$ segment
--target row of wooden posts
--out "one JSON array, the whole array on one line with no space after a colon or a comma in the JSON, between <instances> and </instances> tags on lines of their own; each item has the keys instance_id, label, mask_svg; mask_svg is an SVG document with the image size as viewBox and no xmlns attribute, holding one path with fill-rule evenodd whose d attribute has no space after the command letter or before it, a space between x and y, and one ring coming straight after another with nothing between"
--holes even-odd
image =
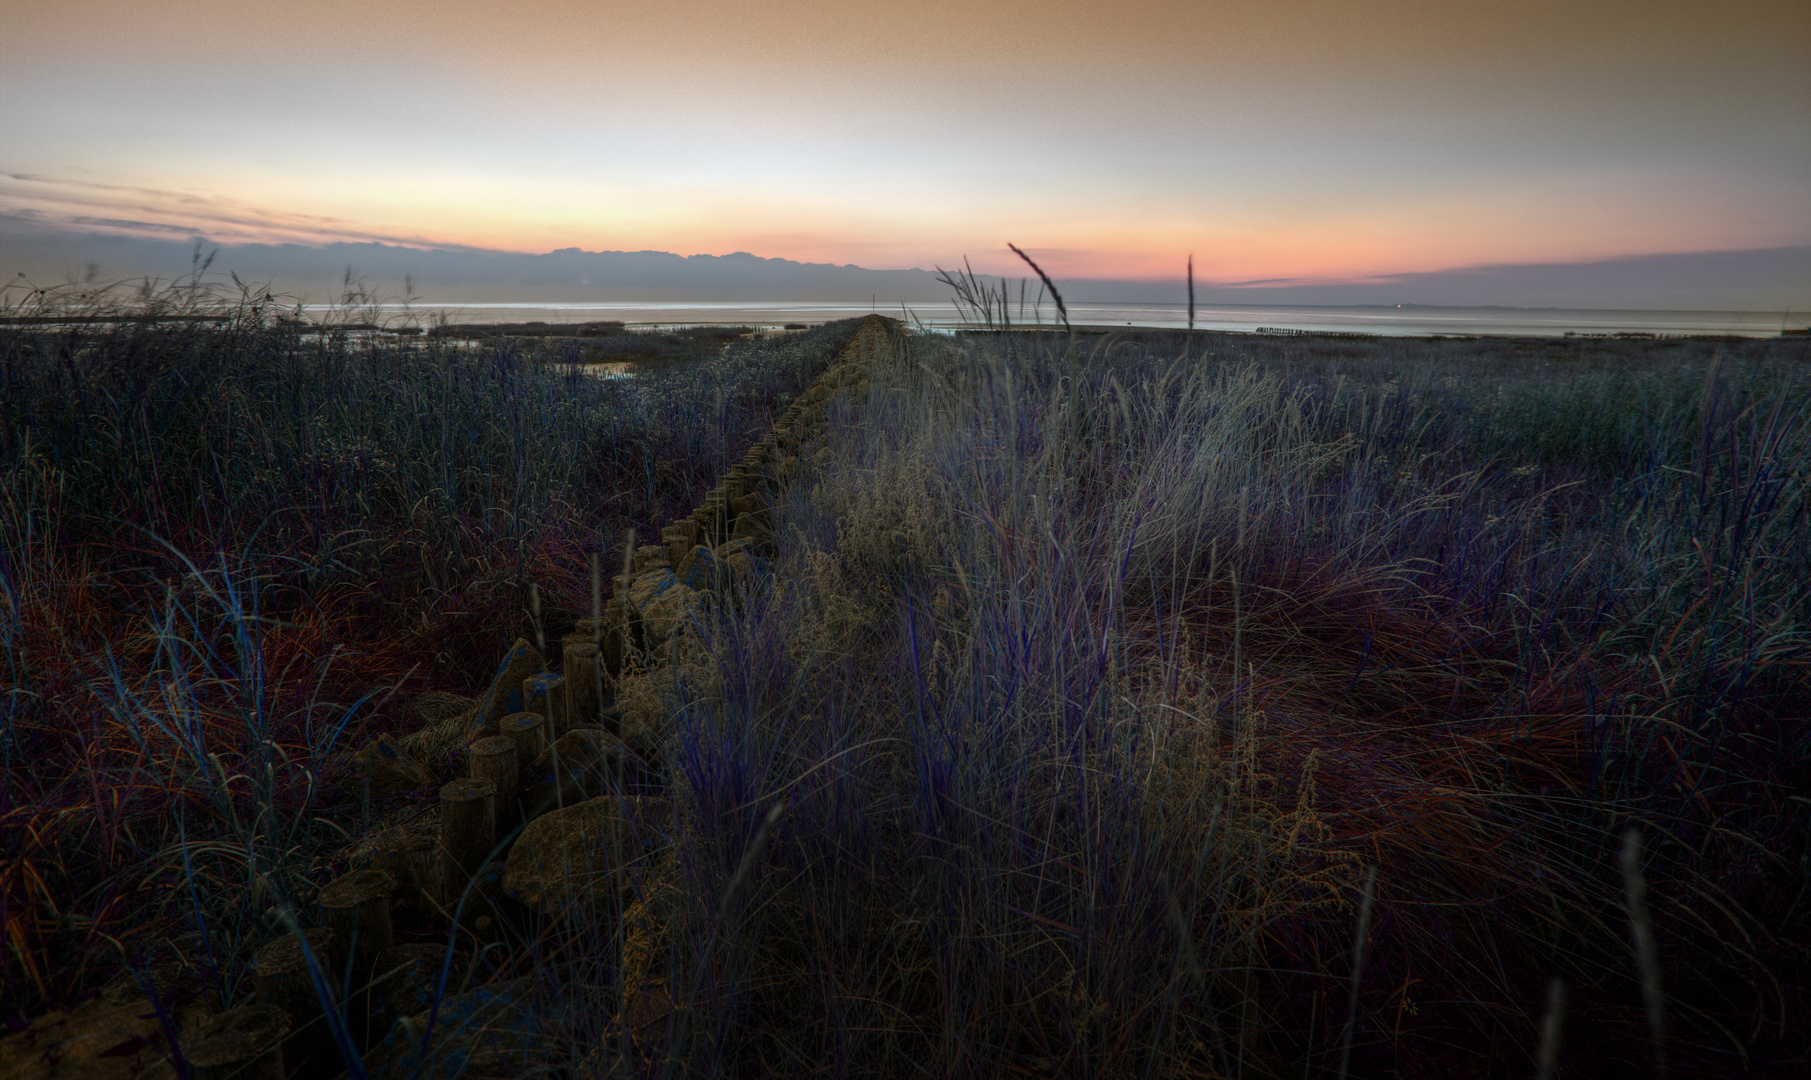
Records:
<instances>
[{"instance_id":1,"label":"row of wooden posts","mask_svg":"<svg viewBox=\"0 0 1811 1080\"><path fill-rule=\"evenodd\" d=\"M628 561L611 601L562 640L563 672L537 672L522 679L519 692L505 684L506 660L490 693L480 700L477 737L466 745L467 775L440 787L437 833L424 832L377 851L372 866L348 871L322 888L316 898L322 925L276 939L254 954L255 1003L228 1010L203 1022L182 1049L195 1080L325 1080L339 1072L339 1052L316 1028L339 1022L342 1036L363 1043L383 1037L376 1028L390 1018L377 991L397 970L396 925L435 912L477 933L496 929L493 897L475 886L516 826L561 803L570 783L557 754L563 735L589 729L619 740L621 713L604 701L603 690L633 649L659 645L644 638L629 596L632 579L659 563L684 569L700 550L741 541L766 542L772 537L762 481L789 481L800 465L787 451L799 448L840 382L822 376L780 416L766 438L752 446L692 513L662 530L660 546L640 548ZM830 370L875 351L874 334L894 335L893 321L869 317ZM345 996L334 988L355 987L353 1008L328 1021L320 1001ZM522 706L487 723L505 702Z\"/></svg>"}]
</instances>

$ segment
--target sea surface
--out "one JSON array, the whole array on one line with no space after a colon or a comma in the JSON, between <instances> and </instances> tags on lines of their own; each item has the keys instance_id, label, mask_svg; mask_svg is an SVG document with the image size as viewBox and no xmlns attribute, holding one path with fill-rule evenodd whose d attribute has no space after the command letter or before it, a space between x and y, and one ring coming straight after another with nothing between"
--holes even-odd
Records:
<instances>
[{"instance_id":1,"label":"sea surface","mask_svg":"<svg viewBox=\"0 0 1811 1080\"><path fill-rule=\"evenodd\" d=\"M1544 336L1621 334L1777 336L1786 328L1805 328L1808 314L1758 311L1677 311L1430 307L1333 307L1273 305L1198 306L1194 320L1197 329L1242 332L1282 330L1412 336ZM934 330L974 325L949 302L888 304L793 301L751 302L638 302L385 304L379 316L468 323L545 322L558 324L614 320L645 328L719 324L777 328L787 323L817 323L880 312ZM1173 303L1130 304L1077 302L1069 305L1069 318L1076 326L1185 328L1189 321L1186 305ZM1047 303L1041 308L1013 312L1013 323L1057 324L1055 307Z\"/></svg>"}]
</instances>

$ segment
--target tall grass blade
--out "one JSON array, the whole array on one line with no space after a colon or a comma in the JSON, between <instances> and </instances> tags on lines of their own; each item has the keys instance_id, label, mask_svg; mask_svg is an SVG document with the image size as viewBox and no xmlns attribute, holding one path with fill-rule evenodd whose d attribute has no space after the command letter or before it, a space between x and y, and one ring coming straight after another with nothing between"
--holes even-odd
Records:
<instances>
[{"instance_id":1,"label":"tall grass blade","mask_svg":"<svg viewBox=\"0 0 1811 1080\"><path fill-rule=\"evenodd\" d=\"M1368 868L1364 881L1353 942L1349 1008L1342 1040L1340 1063L1337 1074L1340 1080L1347 1080L1354 1037L1358 1022L1357 1009L1378 870L1376 866Z\"/></svg>"},{"instance_id":2,"label":"tall grass blade","mask_svg":"<svg viewBox=\"0 0 1811 1080\"><path fill-rule=\"evenodd\" d=\"M1664 1079L1667 1074L1667 1058L1665 1042L1665 1006L1658 952L1646 899L1646 884L1643 872L1643 836L1638 828L1632 826L1625 832L1620 853L1620 863L1624 884L1624 897L1649 1025L1656 1077Z\"/></svg>"},{"instance_id":3,"label":"tall grass blade","mask_svg":"<svg viewBox=\"0 0 1811 1080\"><path fill-rule=\"evenodd\" d=\"M1554 1080L1557 1068L1561 1043L1566 993L1565 982L1556 975L1550 981L1547 1007L1540 1026L1540 1034L1536 1060L1537 1065L1536 1080Z\"/></svg>"},{"instance_id":4,"label":"tall grass blade","mask_svg":"<svg viewBox=\"0 0 1811 1080\"><path fill-rule=\"evenodd\" d=\"M1031 257L1015 245L1008 243L1008 247L1033 269L1054 300L1066 331L1069 335L1073 347L1074 333L1067 312L1066 305L1052 280Z\"/></svg>"}]
</instances>

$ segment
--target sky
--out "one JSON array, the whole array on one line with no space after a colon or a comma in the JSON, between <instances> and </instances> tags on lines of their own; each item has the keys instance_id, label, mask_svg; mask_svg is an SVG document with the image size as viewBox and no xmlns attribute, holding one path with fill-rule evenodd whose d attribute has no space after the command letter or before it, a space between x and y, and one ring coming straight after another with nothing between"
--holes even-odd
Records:
<instances>
[{"instance_id":1,"label":"sky","mask_svg":"<svg viewBox=\"0 0 1811 1080\"><path fill-rule=\"evenodd\" d=\"M17 237L132 237L245 245L359 243L531 253L568 249L757 255L886 270L972 262L979 271L1021 272L1005 243L1016 242L1059 278L1175 280L1192 253L1200 280L1228 288L1339 284L1484 266L1593 262L1811 247L1811 3L1587 0L1267 0L1249 3L912 0L645 3L315 0L307 5L250 5L220 0L0 0L0 247L24 250ZM1794 271L1781 295L1811 294L1811 271Z\"/></svg>"}]
</instances>

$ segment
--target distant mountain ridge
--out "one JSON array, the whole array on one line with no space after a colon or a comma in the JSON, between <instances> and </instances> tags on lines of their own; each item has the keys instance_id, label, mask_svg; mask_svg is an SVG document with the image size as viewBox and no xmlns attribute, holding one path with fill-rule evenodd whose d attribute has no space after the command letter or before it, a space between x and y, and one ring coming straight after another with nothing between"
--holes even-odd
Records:
<instances>
[{"instance_id":1,"label":"distant mountain ridge","mask_svg":"<svg viewBox=\"0 0 1811 1080\"><path fill-rule=\"evenodd\" d=\"M385 297L400 298L410 280L423 303L548 302L812 301L845 303L874 300L883 307L948 301L950 293L931 270L916 268L887 270L759 256L749 252L683 255L664 251L586 251L576 247L526 254L457 246L417 247L371 241L324 244L222 244L212 269L312 300L337 295L346 274ZM1200 304L1400 305L1536 307L1673 310L1811 311L1811 249L1810 245L1736 251L1647 255L1587 262L1489 265L1333 283L1271 279L1239 286L1197 282ZM193 238L149 238L63 229L0 214L0 281L22 272L40 285L78 277L96 263L103 279L179 276L190 266ZM1169 280L1055 279L1069 300L1107 302L1182 302L1186 293L1179 259L1178 274Z\"/></svg>"},{"instance_id":2,"label":"distant mountain ridge","mask_svg":"<svg viewBox=\"0 0 1811 1080\"><path fill-rule=\"evenodd\" d=\"M320 299L339 293L346 275L385 296L400 297L410 279L423 300L434 302L511 301L701 301L776 300L794 297L851 302L875 296L918 303L948 296L933 274L919 269L881 270L762 257L746 252L684 256L665 251L586 251L570 247L538 255L459 247L420 248L374 242L337 242L318 246L295 244L221 244L212 269L271 286L278 292ZM185 272L192 258L193 241L46 233L0 233L7 276L20 269L41 283L81 274L89 263L99 263L103 279L149 275L167 278Z\"/></svg>"}]
</instances>

